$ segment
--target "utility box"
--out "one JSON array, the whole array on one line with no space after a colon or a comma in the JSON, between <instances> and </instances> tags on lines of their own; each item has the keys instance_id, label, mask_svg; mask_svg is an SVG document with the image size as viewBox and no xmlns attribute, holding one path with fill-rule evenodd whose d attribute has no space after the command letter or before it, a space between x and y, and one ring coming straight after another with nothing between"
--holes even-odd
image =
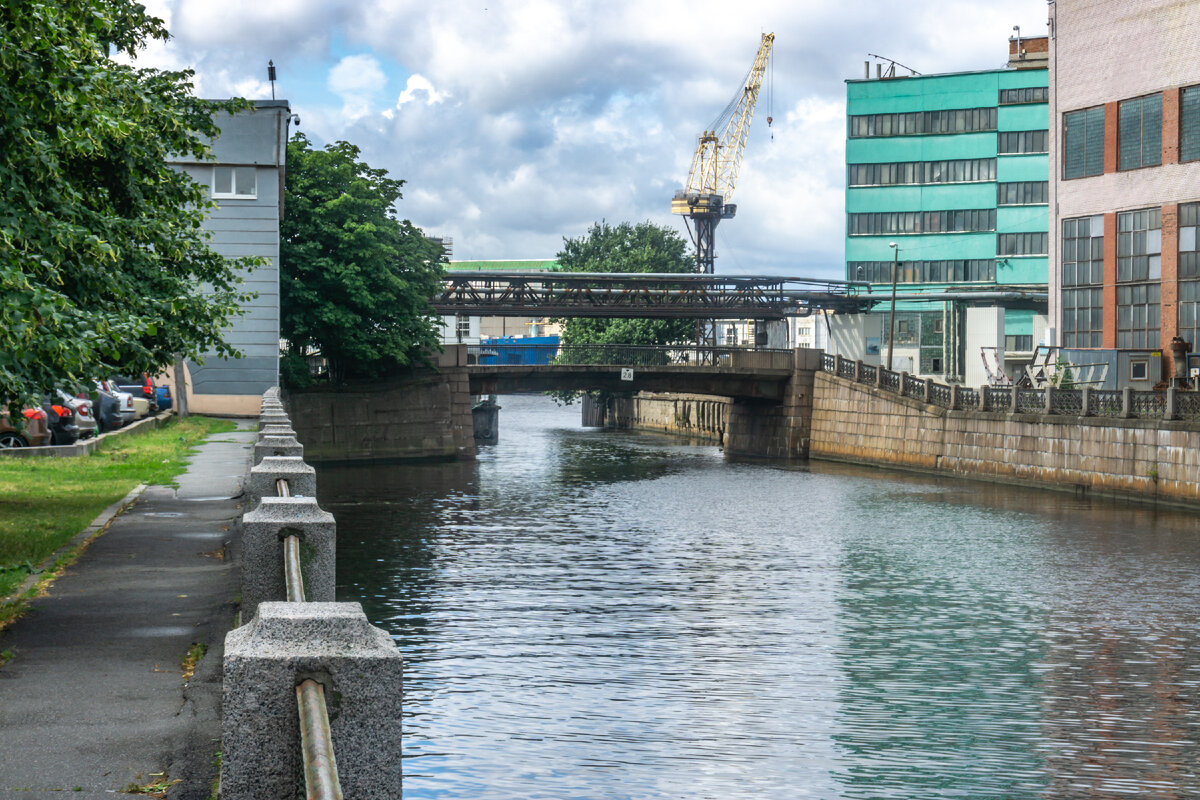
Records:
<instances>
[{"instance_id":1,"label":"utility box","mask_svg":"<svg viewBox=\"0 0 1200 800\"><path fill-rule=\"evenodd\" d=\"M1117 356L1117 389L1128 387L1137 390L1152 390L1162 379L1162 351L1130 351L1120 350Z\"/></svg>"}]
</instances>

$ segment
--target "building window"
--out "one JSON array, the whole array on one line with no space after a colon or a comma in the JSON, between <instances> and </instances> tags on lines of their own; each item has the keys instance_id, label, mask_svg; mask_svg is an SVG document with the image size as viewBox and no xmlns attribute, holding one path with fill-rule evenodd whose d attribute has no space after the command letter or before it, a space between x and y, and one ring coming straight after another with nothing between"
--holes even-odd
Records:
<instances>
[{"instance_id":1,"label":"building window","mask_svg":"<svg viewBox=\"0 0 1200 800\"><path fill-rule=\"evenodd\" d=\"M1117 347L1123 349L1137 349L1156 348L1160 345L1161 214L1158 208L1117 214Z\"/></svg>"},{"instance_id":2,"label":"building window","mask_svg":"<svg viewBox=\"0 0 1200 800\"><path fill-rule=\"evenodd\" d=\"M1118 165L1121 170L1160 165L1162 153L1162 93L1124 101L1119 104L1119 124Z\"/></svg>"},{"instance_id":3,"label":"building window","mask_svg":"<svg viewBox=\"0 0 1200 800\"><path fill-rule=\"evenodd\" d=\"M900 261L897 266L897 283L936 283L995 282L995 259L975 259L968 260ZM862 281L877 284L891 283L893 262L889 261L863 261L847 262L847 280Z\"/></svg>"},{"instance_id":4,"label":"building window","mask_svg":"<svg viewBox=\"0 0 1200 800\"><path fill-rule=\"evenodd\" d=\"M999 90L998 105L1006 105L1048 102L1048 87L1023 87Z\"/></svg>"},{"instance_id":5,"label":"building window","mask_svg":"<svg viewBox=\"0 0 1200 800\"><path fill-rule=\"evenodd\" d=\"M1190 343L1194 352L1200 344L1200 240L1200 202L1179 205L1179 243L1178 266L1179 287L1178 310L1178 335Z\"/></svg>"},{"instance_id":6,"label":"building window","mask_svg":"<svg viewBox=\"0 0 1200 800\"><path fill-rule=\"evenodd\" d=\"M1132 282L1161 279L1161 214L1158 208L1138 211L1119 213L1117 219L1118 226L1117 249L1117 283Z\"/></svg>"},{"instance_id":7,"label":"building window","mask_svg":"<svg viewBox=\"0 0 1200 800\"><path fill-rule=\"evenodd\" d=\"M997 204L1003 206L1048 204L1048 181L1031 181L1023 182L997 183Z\"/></svg>"},{"instance_id":8,"label":"building window","mask_svg":"<svg viewBox=\"0 0 1200 800\"><path fill-rule=\"evenodd\" d=\"M1042 232L1026 232L1024 233L1001 233L997 235L997 256L1005 256L1048 255L1048 233Z\"/></svg>"},{"instance_id":9,"label":"building window","mask_svg":"<svg viewBox=\"0 0 1200 800\"><path fill-rule=\"evenodd\" d=\"M1133 381L1144 381L1148 380L1149 364L1148 360L1130 360L1130 371L1129 378Z\"/></svg>"},{"instance_id":10,"label":"building window","mask_svg":"<svg viewBox=\"0 0 1200 800\"><path fill-rule=\"evenodd\" d=\"M1031 130L1029 131L1017 131L999 132L998 137L998 153L1005 154L1048 153L1048 130Z\"/></svg>"},{"instance_id":11,"label":"building window","mask_svg":"<svg viewBox=\"0 0 1200 800\"><path fill-rule=\"evenodd\" d=\"M983 108L860 115L849 117L849 137L856 138L992 131L996 130L996 107Z\"/></svg>"},{"instance_id":12,"label":"building window","mask_svg":"<svg viewBox=\"0 0 1200 800\"><path fill-rule=\"evenodd\" d=\"M925 162L910 162L848 165L848 185L853 186L929 184L989 181L995 180L995 158L983 158Z\"/></svg>"},{"instance_id":13,"label":"building window","mask_svg":"<svg viewBox=\"0 0 1200 800\"><path fill-rule=\"evenodd\" d=\"M1033 349L1033 337L1031 333L1026 335L1005 335L1005 353L1031 352Z\"/></svg>"},{"instance_id":14,"label":"building window","mask_svg":"<svg viewBox=\"0 0 1200 800\"><path fill-rule=\"evenodd\" d=\"M470 337L470 318L468 315L458 314L456 317L456 336L458 340Z\"/></svg>"},{"instance_id":15,"label":"building window","mask_svg":"<svg viewBox=\"0 0 1200 800\"><path fill-rule=\"evenodd\" d=\"M1062 254L1062 326L1064 347L1097 348L1102 347L1103 319L1103 216L1063 219Z\"/></svg>"},{"instance_id":16,"label":"building window","mask_svg":"<svg viewBox=\"0 0 1200 800\"><path fill-rule=\"evenodd\" d=\"M1200 85L1183 89L1180 96L1180 161L1190 161L1200 159Z\"/></svg>"},{"instance_id":17,"label":"building window","mask_svg":"<svg viewBox=\"0 0 1200 800\"><path fill-rule=\"evenodd\" d=\"M940 211L853 213L848 215L848 235L910 234L990 231L995 230L995 209L960 209Z\"/></svg>"},{"instance_id":18,"label":"building window","mask_svg":"<svg viewBox=\"0 0 1200 800\"><path fill-rule=\"evenodd\" d=\"M234 198L253 199L257 197L257 190L256 181L257 169L252 166L217 166L213 167L212 196L216 198Z\"/></svg>"},{"instance_id":19,"label":"building window","mask_svg":"<svg viewBox=\"0 0 1200 800\"><path fill-rule=\"evenodd\" d=\"M1063 175L1064 179L1068 179L1099 175L1104 173L1104 106L1098 106L1078 111L1064 114Z\"/></svg>"}]
</instances>

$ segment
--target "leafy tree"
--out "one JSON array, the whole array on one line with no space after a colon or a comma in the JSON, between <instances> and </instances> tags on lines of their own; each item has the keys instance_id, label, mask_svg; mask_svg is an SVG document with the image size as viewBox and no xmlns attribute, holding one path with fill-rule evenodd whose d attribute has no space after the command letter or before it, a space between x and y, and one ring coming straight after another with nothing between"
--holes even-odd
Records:
<instances>
[{"instance_id":1,"label":"leafy tree","mask_svg":"<svg viewBox=\"0 0 1200 800\"><path fill-rule=\"evenodd\" d=\"M688 273L693 271L694 262L687 253L687 242L672 229L656 225L648 221L633 225L627 222L614 226L602 221L592 225L587 234L577 239L564 238L564 247L556 256L560 271L568 272ZM654 346L685 344L695 339L695 322L690 320L568 318L563 320L562 344L620 344Z\"/></svg>"},{"instance_id":2,"label":"leafy tree","mask_svg":"<svg viewBox=\"0 0 1200 800\"><path fill-rule=\"evenodd\" d=\"M288 144L288 167L285 198L286 215L281 224L281 337L288 343L283 365L285 380L295 386L308 383L307 356L318 353L328 361L330 381L338 383L355 378L375 378L420 359L439 346L440 319L427 304L438 288L445 260L444 248L407 220L398 221L394 207L404 182L358 160L360 149L342 140L317 151L299 134Z\"/></svg>"},{"instance_id":3,"label":"leafy tree","mask_svg":"<svg viewBox=\"0 0 1200 800\"><path fill-rule=\"evenodd\" d=\"M0 402L17 404L59 386L114 371L156 371L178 354L199 360L205 351L235 357L221 333L249 296L239 292L236 265L212 251L201 224L208 205L203 189L167 163L174 154L208 158L206 142L219 133L212 118L217 109L236 111L242 103L202 101L192 95L191 73L142 69L112 60L119 53L132 58L150 40L169 37L163 23L131 0L0 0L0 247Z\"/></svg>"}]
</instances>

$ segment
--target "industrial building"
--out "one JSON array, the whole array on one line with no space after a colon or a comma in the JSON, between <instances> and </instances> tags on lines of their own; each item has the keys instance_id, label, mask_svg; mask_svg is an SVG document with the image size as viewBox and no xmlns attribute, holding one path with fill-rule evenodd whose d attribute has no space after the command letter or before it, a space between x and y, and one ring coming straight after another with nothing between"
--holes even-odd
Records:
<instances>
[{"instance_id":1,"label":"industrial building","mask_svg":"<svg viewBox=\"0 0 1200 800\"><path fill-rule=\"evenodd\" d=\"M882 299L869 314L842 315L833 320L831 350L886 367L889 339L894 335L892 369L977 386L989 380L984 357L991 359L992 371L1016 372L1029 360L1035 344L1044 336L1047 320L1049 186L1047 40L1017 36L1010 40L1008 65L997 69L936 75L896 74L908 69L894 63L847 83L846 280L867 282ZM894 317L889 299L894 283L897 296Z\"/></svg>"},{"instance_id":2,"label":"industrial building","mask_svg":"<svg viewBox=\"0 0 1200 800\"><path fill-rule=\"evenodd\" d=\"M1087 379L1093 386L1150 388L1177 374L1170 343L1177 336L1191 353L1200 349L1200 259L1197 232L1200 228L1200 35L1200 8L1170 0L1059 0L1051 5L1050 72L1052 201L1056 210L1050 230L1052 342L1072 365L1074 380Z\"/></svg>"}]
</instances>

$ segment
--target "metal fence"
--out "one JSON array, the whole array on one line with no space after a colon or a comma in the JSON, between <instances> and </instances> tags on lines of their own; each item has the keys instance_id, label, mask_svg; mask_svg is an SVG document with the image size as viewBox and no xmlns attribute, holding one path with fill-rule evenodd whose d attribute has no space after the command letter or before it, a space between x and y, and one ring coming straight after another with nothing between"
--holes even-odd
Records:
<instances>
[{"instance_id":1,"label":"metal fence","mask_svg":"<svg viewBox=\"0 0 1200 800\"><path fill-rule=\"evenodd\" d=\"M875 386L898 395L924 400L939 407L970 410L985 409L989 411L1047 414L1047 397L1044 389L1018 388L1013 409L1013 387L984 386L979 389L958 386L958 403L954 403L954 388L946 384L931 382L909 375L826 354L821 359L821 369L843 378ZM1074 416L1131 417L1146 419L1169 419L1200 420L1200 393L1185 391L1144 391L1087 389L1085 406L1085 390L1056 389L1050 388L1049 413L1053 415Z\"/></svg>"}]
</instances>

